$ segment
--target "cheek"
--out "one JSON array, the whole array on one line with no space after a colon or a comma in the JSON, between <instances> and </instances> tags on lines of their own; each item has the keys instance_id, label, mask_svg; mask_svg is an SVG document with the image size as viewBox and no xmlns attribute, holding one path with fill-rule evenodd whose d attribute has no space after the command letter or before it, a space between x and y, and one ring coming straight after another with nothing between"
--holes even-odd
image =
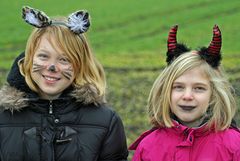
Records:
<instances>
[{"instance_id":1,"label":"cheek","mask_svg":"<svg viewBox=\"0 0 240 161\"><path fill-rule=\"evenodd\" d=\"M171 95L171 102L173 102L179 99L180 97L180 93L178 92L172 92Z\"/></svg>"},{"instance_id":2,"label":"cheek","mask_svg":"<svg viewBox=\"0 0 240 161\"><path fill-rule=\"evenodd\" d=\"M47 65L43 63L40 61L33 61L32 70L33 73L41 71L44 69L46 69Z\"/></svg>"},{"instance_id":3,"label":"cheek","mask_svg":"<svg viewBox=\"0 0 240 161\"><path fill-rule=\"evenodd\" d=\"M210 98L212 98L210 96L205 99L205 103L209 105L211 100Z\"/></svg>"},{"instance_id":4,"label":"cheek","mask_svg":"<svg viewBox=\"0 0 240 161\"><path fill-rule=\"evenodd\" d=\"M72 66L67 66L69 67L66 67L61 70L61 74L67 79L69 80L73 80L74 78L74 72Z\"/></svg>"},{"instance_id":5,"label":"cheek","mask_svg":"<svg viewBox=\"0 0 240 161\"><path fill-rule=\"evenodd\" d=\"M212 97L212 96L211 92L207 92L209 93L206 93L205 98L204 98L206 102L208 102L209 103Z\"/></svg>"},{"instance_id":6,"label":"cheek","mask_svg":"<svg viewBox=\"0 0 240 161\"><path fill-rule=\"evenodd\" d=\"M198 98L198 102L202 105L202 108L207 109L209 106L211 99L210 100L211 96L212 95L206 95Z\"/></svg>"},{"instance_id":7,"label":"cheek","mask_svg":"<svg viewBox=\"0 0 240 161\"><path fill-rule=\"evenodd\" d=\"M171 95L170 102L170 106L171 112L174 108L174 106L175 108L178 102L179 98L179 97L177 93L173 92Z\"/></svg>"}]
</instances>

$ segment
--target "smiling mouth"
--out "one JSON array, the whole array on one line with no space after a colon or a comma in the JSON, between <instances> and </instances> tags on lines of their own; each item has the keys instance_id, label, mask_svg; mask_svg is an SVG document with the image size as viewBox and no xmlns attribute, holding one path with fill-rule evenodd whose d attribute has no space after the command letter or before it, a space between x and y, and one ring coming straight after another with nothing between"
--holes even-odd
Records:
<instances>
[{"instance_id":1,"label":"smiling mouth","mask_svg":"<svg viewBox=\"0 0 240 161\"><path fill-rule=\"evenodd\" d=\"M44 78L48 81L57 81L61 79L59 78L46 76L43 75Z\"/></svg>"},{"instance_id":2,"label":"smiling mouth","mask_svg":"<svg viewBox=\"0 0 240 161\"><path fill-rule=\"evenodd\" d=\"M196 108L196 106L191 106L179 105L179 107L185 111L190 111Z\"/></svg>"}]
</instances>

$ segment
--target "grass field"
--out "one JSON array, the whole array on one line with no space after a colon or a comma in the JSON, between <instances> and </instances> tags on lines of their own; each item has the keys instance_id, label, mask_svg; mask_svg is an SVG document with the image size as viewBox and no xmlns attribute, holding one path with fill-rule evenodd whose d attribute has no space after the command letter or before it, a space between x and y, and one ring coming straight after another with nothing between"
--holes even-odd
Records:
<instances>
[{"instance_id":1,"label":"grass field","mask_svg":"<svg viewBox=\"0 0 240 161\"><path fill-rule=\"evenodd\" d=\"M207 45L211 39L212 35L212 28L214 24L218 24L222 32L223 42L223 64L227 71L228 75L236 90L239 101L240 95L240 46L239 42L240 32L239 33L240 24L239 20L240 14L240 0L186 0L182 1L176 0L123 0L119 1L113 0L66 1L62 0L42 1L29 1L2 0L0 3L1 8L0 13L2 15L0 19L0 85L3 84L8 70L15 56L19 53L24 50L26 41L32 28L21 19L21 6L26 5L41 9L50 16L67 15L74 11L81 9L86 9L90 12L92 20L92 24L91 28L87 34L94 52L97 57L105 67L108 81L108 98L109 102L120 115L123 119L128 139L128 145L143 131L151 127L148 123L148 121L145 107L149 91L154 81L162 69L165 65L166 40L169 28L175 24L179 24L178 41L187 43L190 47L195 48L200 47L197 45ZM240 124L239 113L236 118Z\"/></svg>"},{"instance_id":2,"label":"grass field","mask_svg":"<svg viewBox=\"0 0 240 161\"><path fill-rule=\"evenodd\" d=\"M50 16L64 15L66 16L73 11L86 8L90 12L92 19L92 27L88 34L92 44L97 53L103 54L132 53L139 53L139 51L155 51L165 52L165 41L169 27L175 24L179 24L179 41L190 42L192 47L196 47L200 44L206 45L211 40L212 27L215 23L219 25L223 33L224 40L223 51L227 53L238 53L240 46L235 42L240 35L237 31L240 26L238 22L240 14L240 1L236 0L227 1L223 0L197 0L193 2L192 0L184 0L184 3L177 0L172 0L171 4L165 0L127 0L117 1L103 0L100 2L96 0L86 1L77 1L73 2L69 1L67 5L62 5L67 2L62 0L56 1L45 2L39 1L24 1L4 0L0 2L1 6L1 15L0 38L1 50L14 49L23 47L30 31L31 27L25 24L21 18L21 6L28 5L33 7L42 9Z\"/></svg>"}]
</instances>

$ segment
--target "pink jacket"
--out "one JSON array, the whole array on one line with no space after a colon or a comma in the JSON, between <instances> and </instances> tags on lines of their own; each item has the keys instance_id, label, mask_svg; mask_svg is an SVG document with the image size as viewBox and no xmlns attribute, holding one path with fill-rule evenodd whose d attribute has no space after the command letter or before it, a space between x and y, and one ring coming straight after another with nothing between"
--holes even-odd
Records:
<instances>
[{"instance_id":1,"label":"pink jacket","mask_svg":"<svg viewBox=\"0 0 240 161\"><path fill-rule=\"evenodd\" d=\"M240 131L234 128L230 128L224 131L219 132L215 132L212 130L205 130L205 127L193 128L189 128L175 122L175 126L172 128L163 128L153 129L146 132L141 135L129 148L131 150L136 150L133 157L132 161L240 161Z\"/></svg>"}]
</instances>

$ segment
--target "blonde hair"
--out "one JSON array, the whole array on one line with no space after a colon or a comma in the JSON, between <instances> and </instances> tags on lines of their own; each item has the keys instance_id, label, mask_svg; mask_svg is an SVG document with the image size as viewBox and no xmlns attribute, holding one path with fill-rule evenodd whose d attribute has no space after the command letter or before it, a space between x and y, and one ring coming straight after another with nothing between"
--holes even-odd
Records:
<instances>
[{"instance_id":1,"label":"blonde hair","mask_svg":"<svg viewBox=\"0 0 240 161\"><path fill-rule=\"evenodd\" d=\"M203 70L210 82L212 93L209 105L209 110L211 111L211 115L207 123L208 127L214 127L215 130L223 130L230 126L232 120L234 116L236 109L236 103L233 94L233 89L226 77L222 68L222 67L215 69L213 68L195 52L189 52L181 55L168 66L163 70L154 83L152 88L148 100L148 110L150 118L151 123L155 126L159 126L172 127L173 125L170 108L172 86L174 81L185 72L196 67Z\"/></svg>"},{"instance_id":2,"label":"blonde hair","mask_svg":"<svg viewBox=\"0 0 240 161\"><path fill-rule=\"evenodd\" d=\"M84 34L79 35L75 34L66 27L61 25L53 25L43 28L37 28L33 30L27 42L25 53L25 57L23 63L19 63L21 73L25 76L26 82L31 89L36 92L40 92L37 86L34 82L31 76L31 71L33 63L33 57L35 52L39 45L41 39L43 35L47 35L50 42L55 49L59 48L63 50L66 55L69 59L73 66L75 77L73 84L75 87L80 87L86 84L93 84L97 88L99 96L104 96L106 87L105 74L102 66L97 60L92 53L89 46L87 39Z\"/></svg>"}]
</instances>

